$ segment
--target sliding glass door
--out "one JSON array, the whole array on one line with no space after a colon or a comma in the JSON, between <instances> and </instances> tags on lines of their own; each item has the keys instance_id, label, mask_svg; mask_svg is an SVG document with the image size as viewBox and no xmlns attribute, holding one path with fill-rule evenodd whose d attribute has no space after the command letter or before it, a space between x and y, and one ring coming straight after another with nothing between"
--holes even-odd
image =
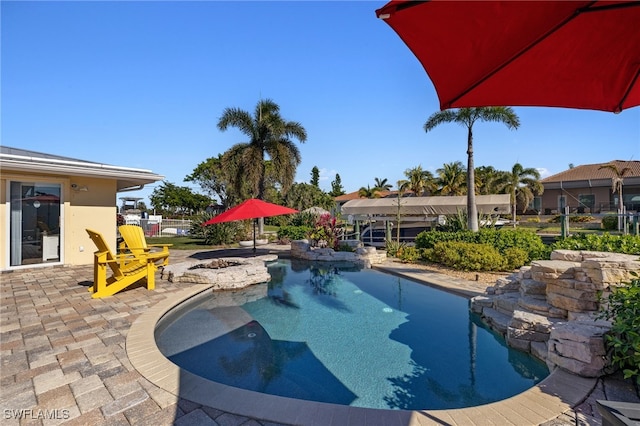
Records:
<instances>
[{"instance_id":1,"label":"sliding glass door","mask_svg":"<svg viewBox=\"0 0 640 426\"><path fill-rule=\"evenodd\" d=\"M27 182L11 181L10 186L10 266L16 266L60 261L61 211L60 203L61 185L55 183Z\"/></svg>"}]
</instances>

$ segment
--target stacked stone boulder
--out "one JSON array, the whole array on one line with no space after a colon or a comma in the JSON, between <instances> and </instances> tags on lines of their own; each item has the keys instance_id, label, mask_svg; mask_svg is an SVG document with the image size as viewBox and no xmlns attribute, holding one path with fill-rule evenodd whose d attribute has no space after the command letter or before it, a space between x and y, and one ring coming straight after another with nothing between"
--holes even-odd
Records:
<instances>
[{"instance_id":1,"label":"stacked stone boulder","mask_svg":"<svg viewBox=\"0 0 640 426\"><path fill-rule=\"evenodd\" d=\"M606 298L612 287L619 286L633 278L632 272L640 272L640 261L638 256L601 252L558 250L553 252L549 260L536 261L508 277L497 281L495 285L487 289L486 295L474 297L471 302L471 310L479 314L491 328L501 333L511 347L528 352L547 363L550 369L558 367L586 377L596 377L602 375L607 363L603 336L610 328L610 323L596 317L600 307L600 293Z\"/></svg>"},{"instance_id":2,"label":"stacked stone boulder","mask_svg":"<svg viewBox=\"0 0 640 426\"><path fill-rule=\"evenodd\" d=\"M324 248L312 247L310 240L304 240L291 241L291 256L295 258L313 261L332 262L351 262L365 268L371 268L371 265L383 263L387 257L385 251L377 251L375 247L363 247L362 243L358 242L353 246L354 251L336 251L330 248Z\"/></svg>"},{"instance_id":3,"label":"stacked stone boulder","mask_svg":"<svg viewBox=\"0 0 640 426\"><path fill-rule=\"evenodd\" d=\"M266 266L268 262L277 261L277 255L264 255L250 258L232 257L224 258L224 261L234 265L218 269L214 269L199 267L212 261L188 261L166 266L162 271L162 278L175 283L188 282L188 283L211 284L213 290L222 290L243 288L255 284L264 283L270 281L271 277Z\"/></svg>"}]
</instances>

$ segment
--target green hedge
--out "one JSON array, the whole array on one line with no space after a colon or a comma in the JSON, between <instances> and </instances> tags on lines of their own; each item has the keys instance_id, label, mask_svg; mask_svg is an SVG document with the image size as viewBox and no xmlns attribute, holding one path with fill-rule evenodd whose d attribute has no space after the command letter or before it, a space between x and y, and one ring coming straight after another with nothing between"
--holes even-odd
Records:
<instances>
[{"instance_id":1,"label":"green hedge","mask_svg":"<svg viewBox=\"0 0 640 426\"><path fill-rule=\"evenodd\" d=\"M626 235L613 235L606 233L601 235L582 233L576 233L562 240L556 242L551 246L553 250L561 249L572 250L600 251L629 254L640 254L640 236Z\"/></svg>"},{"instance_id":2,"label":"green hedge","mask_svg":"<svg viewBox=\"0 0 640 426\"><path fill-rule=\"evenodd\" d=\"M487 244L480 244L463 242L447 241L434 244L432 257L440 263L456 269L468 271L495 271L503 269L504 261L500 253L493 247Z\"/></svg>"},{"instance_id":3,"label":"green hedge","mask_svg":"<svg viewBox=\"0 0 640 426\"><path fill-rule=\"evenodd\" d=\"M419 234L416 239L416 248L421 249L427 249L434 248L437 243L451 241L480 244L484 244L490 246L498 251L500 255L504 256L507 249L517 248L523 251L526 255L525 263L535 260L548 258L550 251L548 247L542 242L542 239L531 230L521 229L481 229L477 232L465 231L452 232L426 231Z\"/></svg>"}]
</instances>

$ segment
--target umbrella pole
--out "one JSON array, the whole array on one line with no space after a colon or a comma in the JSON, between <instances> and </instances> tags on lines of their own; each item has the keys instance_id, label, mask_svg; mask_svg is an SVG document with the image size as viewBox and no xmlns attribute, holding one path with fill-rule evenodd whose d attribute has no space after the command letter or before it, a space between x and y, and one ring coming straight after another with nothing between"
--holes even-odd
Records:
<instances>
[{"instance_id":1,"label":"umbrella pole","mask_svg":"<svg viewBox=\"0 0 640 426\"><path fill-rule=\"evenodd\" d=\"M253 250L255 256L256 250L256 227L257 219L254 219L253 226Z\"/></svg>"}]
</instances>

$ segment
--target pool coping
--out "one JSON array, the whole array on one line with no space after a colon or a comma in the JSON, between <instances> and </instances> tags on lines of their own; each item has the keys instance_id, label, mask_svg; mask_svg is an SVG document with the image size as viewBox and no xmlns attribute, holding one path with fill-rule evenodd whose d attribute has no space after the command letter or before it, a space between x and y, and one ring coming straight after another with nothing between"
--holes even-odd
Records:
<instances>
[{"instance_id":1,"label":"pool coping","mask_svg":"<svg viewBox=\"0 0 640 426\"><path fill-rule=\"evenodd\" d=\"M557 417L583 401L595 387L597 379L580 377L557 368L546 378L534 387L507 399L484 405L458 409L432 410L390 410L355 407L288 398L241 389L222 384L200 377L181 368L166 358L160 351L155 340L155 328L159 321L175 307L211 290L212 286L200 284L188 287L150 308L132 324L126 339L126 351L131 364L142 376L155 385L176 396L216 409L251 418L284 424L317 425L434 425L438 424L461 425L489 424L510 425L538 425Z\"/></svg>"}]
</instances>

